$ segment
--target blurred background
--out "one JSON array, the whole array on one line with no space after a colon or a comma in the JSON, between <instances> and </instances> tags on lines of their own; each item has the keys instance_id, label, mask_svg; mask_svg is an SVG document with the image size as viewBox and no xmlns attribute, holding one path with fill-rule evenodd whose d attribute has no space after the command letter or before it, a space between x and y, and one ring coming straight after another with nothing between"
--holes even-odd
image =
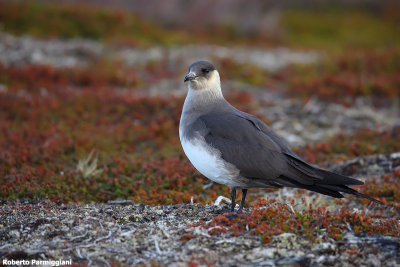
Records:
<instances>
[{"instance_id":1,"label":"blurred background","mask_svg":"<svg viewBox=\"0 0 400 267\"><path fill-rule=\"evenodd\" d=\"M228 187L213 184L194 170L181 149L178 136L178 124L186 90L183 78L191 62L201 59L211 60L219 68L225 97L237 107L260 117L289 142L296 152L312 163L329 165L359 156L400 151L400 118L399 106L400 84L400 5L398 1L359 0L345 1L229 1L225 0L107 1L97 0L75 1L0 1L0 177L0 199L49 199L58 203L81 202L101 202L117 199L128 199L145 204L166 204L188 202L212 203L220 194L229 195ZM398 186L397 181L387 181L382 190L362 189L374 197L392 197ZM248 196L250 200L267 191L261 189Z\"/></svg>"}]
</instances>

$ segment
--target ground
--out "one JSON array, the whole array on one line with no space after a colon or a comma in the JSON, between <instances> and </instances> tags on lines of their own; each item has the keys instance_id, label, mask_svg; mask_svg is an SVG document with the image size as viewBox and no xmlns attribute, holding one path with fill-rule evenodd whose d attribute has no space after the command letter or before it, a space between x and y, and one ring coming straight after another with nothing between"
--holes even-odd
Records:
<instances>
[{"instance_id":1,"label":"ground","mask_svg":"<svg viewBox=\"0 0 400 267\"><path fill-rule=\"evenodd\" d=\"M400 237L391 236L356 234L354 230L358 225L348 218L340 239L336 240L328 234L329 229L321 227L319 234L313 233L313 238L303 232L275 234L267 243L255 233L256 228L250 224L254 213L259 214L264 210L278 206L290 206L290 217L297 217L298 213L307 210L308 196L303 194L302 198L292 190L286 190L282 195L289 196L295 194L296 202L289 202L278 192L271 193L269 197L276 197L277 202L265 203L238 213L222 213L229 203L215 203L219 205L205 205L194 203L167 205L146 205L129 201L111 201L106 204L82 204L60 205L47 201L3 203L0 207L1 223L0 227L1 257L9 259L72 259L74 265L147 265L151 264L185 266L189 263L194 264L268 266L280 265L347 266L355 265L380 266L394 266L400 264ZM350 173L356 176L367 174L380 175L390 172L390 166L396 168L400 167L400 153L385 156L381 155L360 158L330 167L341 173ZM338 202L326 197L318 201L322 205L326 205L333 215L344 207L350 207L352 215L365 217L361 210L367 210L368 216L374 218L372 223L384 225L384 221L390 221L393 215L399 212L392 207L369 203L362 205L354 198ZM215 224L221 218L232 221L245 222L244 231L228 229L231 225L223 223ZM227 231L214 231L226 227ZM398 223L396 229L398 234Z\"/></svg>"}]
</instances>

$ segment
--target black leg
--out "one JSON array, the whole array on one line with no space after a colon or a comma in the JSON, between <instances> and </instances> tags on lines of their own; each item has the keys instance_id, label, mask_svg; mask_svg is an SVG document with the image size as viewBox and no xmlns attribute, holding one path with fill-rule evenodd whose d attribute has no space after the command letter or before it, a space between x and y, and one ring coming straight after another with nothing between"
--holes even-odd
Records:
<instances>
[{"instance_id":1,"label":"black leg","mask_svg":"<svg viewBox=\"0 0 400 267\"><path fill-rule=\"evenodd\" d=\"M231 190L231 212L234 212L236 196L236 188L232 187Z\"/></svg>"},{"instance_id":2,"label":"black leg","mask_svg":"<svg viewBox=\"0 0 400 267\"><path fill-rule=\"evenodd\" d=\"M242 196L239 209L237 210L239 211L243 209L244 205L247 192L247 189L242 189Z\"/></svg>"}]
</instances>

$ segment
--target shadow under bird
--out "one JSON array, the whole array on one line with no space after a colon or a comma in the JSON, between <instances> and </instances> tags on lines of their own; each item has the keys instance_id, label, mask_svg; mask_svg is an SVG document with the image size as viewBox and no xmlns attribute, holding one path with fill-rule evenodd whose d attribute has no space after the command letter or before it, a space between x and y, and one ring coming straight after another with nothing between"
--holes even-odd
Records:
<instances>
[{"instance_id":1,"label":"shadow under bird","mask_svg":"<svg viewBox=\"0 0 400 267\"><path fill-rule=\"evenodd\" d=\"M234 212L236 193L237 188L242 190L242 197L239 210L243 209L248 188L277 188L288 187L305 189L338 198L343 198L341 192L363 197L376 202L380 202L349 187L353 185L362 185L362 181L318 168L306 162L291 150L287 143L262 121L254 116L239 110L226 101L222 94L219 74L214 65L207 61L197 61L190 66L189 73L184 77L184 82L188 82L188 92L183 107L179 129L180 140L185 153L196 169L205 176L214 182L227 185L231 188L231 211Z\"/></svg>"}]
</instances>

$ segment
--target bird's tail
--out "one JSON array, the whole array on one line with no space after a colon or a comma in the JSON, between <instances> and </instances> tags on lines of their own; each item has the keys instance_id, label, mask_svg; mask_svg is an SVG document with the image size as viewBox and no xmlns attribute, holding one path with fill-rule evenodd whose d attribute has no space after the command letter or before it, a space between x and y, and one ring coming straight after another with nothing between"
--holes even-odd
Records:
<instances>
[{"instance_id":1,"label":"bird's tail","mask_svg":"<svg viewBox=\"0 0 400 267\"><path fill-rule=\"evenodd\" d=\"M319 169L298 158L288 154L290 160L288 161L290 168L291 174L295 174L295 176L289 175L279 177L279 181L285 180L286 186L298 187L330 196L338 198L342 198L344 197L341 193L346 193L365 198L380 204L384 203L364 194L360 193L354 189L347 187L353 185L360 185L364 184L362 181L325 170Z\"/></svg>"}]
</instances>

